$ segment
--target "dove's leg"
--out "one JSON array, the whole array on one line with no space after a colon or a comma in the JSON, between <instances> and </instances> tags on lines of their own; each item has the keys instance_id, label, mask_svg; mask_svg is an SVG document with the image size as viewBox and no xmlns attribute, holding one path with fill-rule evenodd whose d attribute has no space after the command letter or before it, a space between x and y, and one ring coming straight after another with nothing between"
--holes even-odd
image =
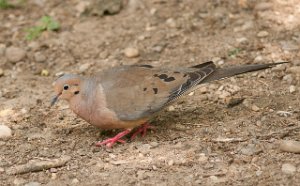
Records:
<instances>
[{"instance_id":1,"label":"dove's leg","mask_svg":"<svg viewBox=\"0 0 300 186\"><path fill-rule=\"evenodd\" d=\"M131 139L132 141L138 134L142 134L141 135L143 138L146 134L148 129L154 129L154 127L152 126L147 122L142 125L132 134Z\"/></svg>"},{"instance_id":2,"label":"dove's leg","mask_svg":"<svg viewBox=\"0 0 300 186\"><path fill-rule=\"evenodd\" d=\"M117 134L115 137L109 138L101 142L101 141L98 142L94 145L98 146L105 145L108 147L112 147L116 142L125 143L125 141L121 139L123 137L132 131L130 129L126 129L128 130L125 130Z\"/></svg>"}]
</instances>

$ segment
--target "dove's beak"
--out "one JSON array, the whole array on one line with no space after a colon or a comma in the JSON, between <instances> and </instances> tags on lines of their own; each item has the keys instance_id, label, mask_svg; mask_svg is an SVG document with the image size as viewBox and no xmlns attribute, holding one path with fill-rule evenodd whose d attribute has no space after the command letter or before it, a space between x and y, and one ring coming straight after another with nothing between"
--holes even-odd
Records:
<instances>
[{"instance_id":1,"label":"dove's beak","mask_svg":"<svg viewBox=\"0 0 300 186\"><path fill-rule=\"evenodd\" d=\"M58 101L59 97L61 94L57 94L59 95L56 95L52 98L51 103L50 107L51 106L52 106Z\"/></svg>"}]
</instances>

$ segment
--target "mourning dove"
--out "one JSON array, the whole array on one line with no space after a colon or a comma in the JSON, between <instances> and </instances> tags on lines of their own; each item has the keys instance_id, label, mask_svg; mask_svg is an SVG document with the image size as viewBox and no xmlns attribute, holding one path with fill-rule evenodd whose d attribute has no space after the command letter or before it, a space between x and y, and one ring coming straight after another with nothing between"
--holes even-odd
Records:
<instances>
[{"instance_id":1,"label":"mourning dove","mask_svg":"<svg viewBox=\"0 0 300 186\"><path fill-rule=\"evenodd\" d=\"M89 77L82 77L78 75L68 74L62 76L54 82L55 96L52 101L51 106L59 99L63 99L68 101L71 109L80 117L89 123L103 129L125 129L114 137L101 142L97 142L96 145L105 145L110 147L117 142L126 142L121 138L130 133L135 127L140 126L132 136L133 139L139 133L144 135L147 129L152 127L147 122L153 115L178 98L194 90L201 84L221 79L248 72L266 69L285 62L266 64L261 64L247 65L223 68L217 68L213 62L208 62L194 66L185 68L160 68L149 65L138 65L115 67Z\"/></svg>"}]
</instances>

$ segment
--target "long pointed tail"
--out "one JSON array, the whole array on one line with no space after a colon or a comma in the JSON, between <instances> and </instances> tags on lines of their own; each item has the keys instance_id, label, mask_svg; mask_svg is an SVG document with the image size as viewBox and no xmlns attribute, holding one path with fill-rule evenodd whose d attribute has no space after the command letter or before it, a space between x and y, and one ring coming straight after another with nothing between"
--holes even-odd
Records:
<instances>
[{"instance_id":1,"label":"long pointed tail","mask_svg":"<svg viewBox=\"0 0 300 186\"><path fill-rule=\"evenodd\" d=\"M246 65L231 67L223 68L219 68L215 69L215 72L214 72L209 76L202 81L201 83L205 83L208 82L222 79L231 77L236 75L245 73L250 72L261 70L274 67L275 66L280 64L289 63L287 62L277 62L279 63L261 64Z\"/></svg>"}]
</instances>

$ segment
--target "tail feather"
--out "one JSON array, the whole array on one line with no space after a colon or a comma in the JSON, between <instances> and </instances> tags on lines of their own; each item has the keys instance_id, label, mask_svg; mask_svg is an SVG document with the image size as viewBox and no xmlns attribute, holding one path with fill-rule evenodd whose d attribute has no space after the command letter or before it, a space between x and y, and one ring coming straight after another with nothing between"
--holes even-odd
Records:
<instances>
[{"instance_id":1,"label":"tail feather","mask_svg":"<svg viewBox=\"0 0 300 186\"><path fill-rule=\"evenodd\" d=\"M213 81L231 77L237 75L250 72L261 70L274 67L275 66L280 64L289 63L287 62L280 62L276 63L264 64L259 64L245 65L232 67L222 68L216 68L214 72L211 75L204 79L201 83L205 83Z\"/></svg>"}]
</instances>

